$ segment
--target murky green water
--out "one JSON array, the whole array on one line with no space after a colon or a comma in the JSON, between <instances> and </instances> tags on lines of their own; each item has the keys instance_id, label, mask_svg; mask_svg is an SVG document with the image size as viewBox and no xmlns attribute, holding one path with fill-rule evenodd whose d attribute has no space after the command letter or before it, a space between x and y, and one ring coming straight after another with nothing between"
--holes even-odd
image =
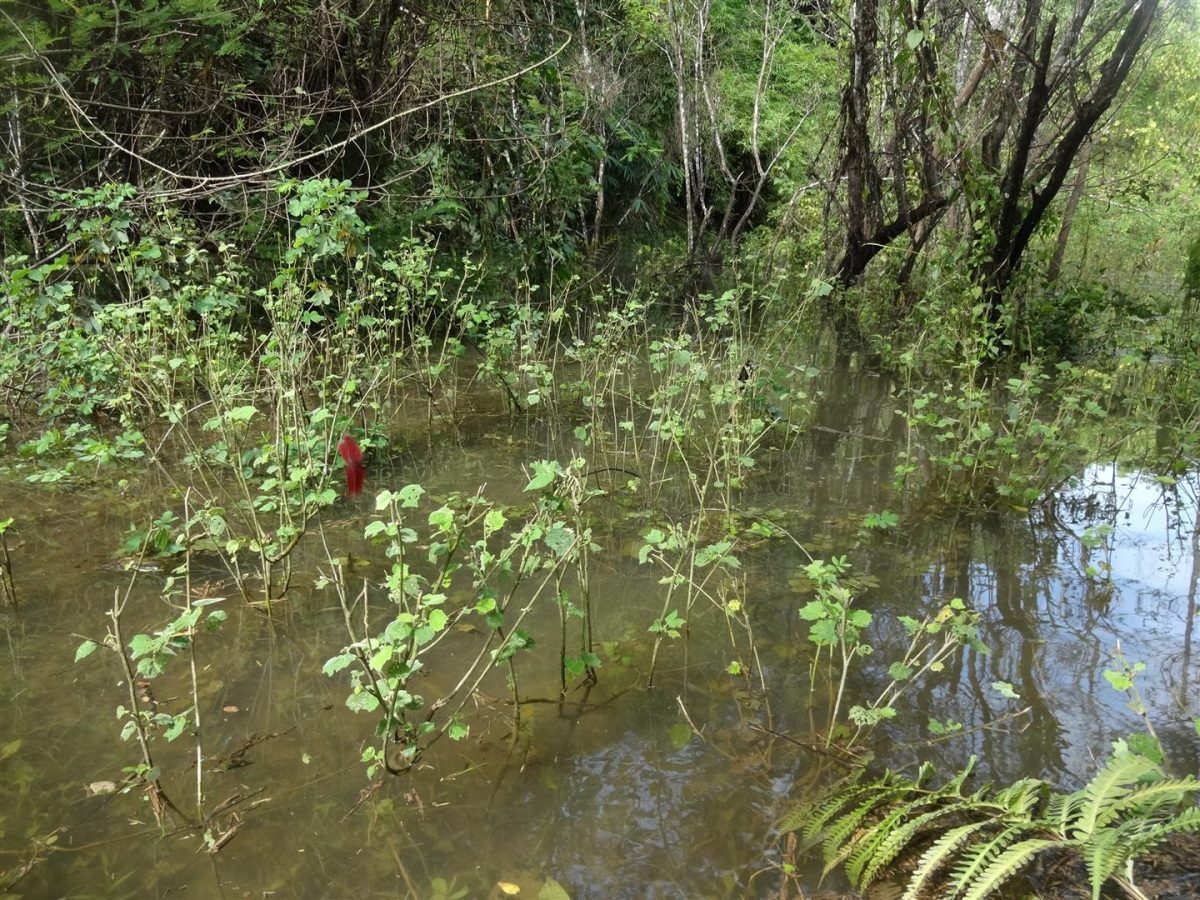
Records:
<instances>
[{"instance_id":1,"label":"murky green water","mask_svg":"<svg viewBox=\"0 0 1200 900\"><path fill-rule=\"evenodd\" d=\"M345 708L346 683L320 669L347 641L333 593L312 587L324 556L315 542L301 545L293 591L272 619L246 606L223 582L219 568L197 563L196 593L227 595L227 625L198 643L206 809L237 800L214 824L237 833L212 856L195 830L161 833L146 799L138 793L88 796L87 784L120 780L137 749L119 739L117 708L128 696L116 657L105 652L73 664L80 640L103 636L114 596L128 588L130 574L103 568L129 525L170 505L166 486L149 473L122 495L99 489L58 491L10 480L0 487L0 516L16 515L19 531L9 534L21 610L4 612L5 658L0 673L0 871L27 864L36 839L56 834L55 847L11 889L15 897L436 897L443 886L468 898L494 896L501 881L533 897L550 877L572 898L777 896L770 823L811 787L821 759L787 738L809 741L814 721L798 575L807 558L785 542L765 543L745 554L743 588L767 691L726 673L731 657L726 617L712 604L693 608L686 638L664 645L652 690L645 689L652 644L646 628L662 611L661 573L636 561L644 516L615 506L599 516L592 580L600 682L559 699L554 640L541 643L522 668L524 709L516 741L502 672L489 676L467 706L471 735L463 742L440 741L408 775L387 778L370 794L359 755L374 722ZM976 516L912 511L889 489L897 448L884 385L864 376L828 386L808 431L758 458L758 471L738 503L751 516L770 512L817 557L846 554L865 583L860 604L875 612L874 654L851 682L855 701L876 694L902 636L893 615L921 616L957 595L982 612L990 655L966 655L903 701L901 717L880 729L871 749L893 768L928 759L949 770L978 753L984 777L1043 776L1072 789L1086 781L1113 739L1142 726L1102 675L1118 642L1127 660L1148 665L1140 683L1153 722L1178 768L1197 771L1195 732L1185 715L1198 707L1192 644L1196 596L1196 482L1188 478L1173 485L1099 464L1034 512ZM529 459L567 456L570 441L545 423L493 417L403 448L389 471L376 460L367 490L420 481L432 495L487 484L489 496L519 502ZM195 794L194 744L185 738L153 747L171 797L185 809ZM373 505L365 499L341 502L324 522L327 539L342 551L372 556L360 533ZM419 688L431 697L451 683L481 637L463 631L440 648ZM145 573L135 580L124 630L130 634L165 621L160 574ZM188 694L185 664L154 682L155 699L166 708ZM929 744L927 718L963 723L963 735ZM887 508L902 515L892 531L865 530L862 517ZM1021 698L1007 701L991 686L1008 681ZM558 628L549 609L529 630ZM1013 715L989 730L976 726Z\"/></svg>"}]
</instances>

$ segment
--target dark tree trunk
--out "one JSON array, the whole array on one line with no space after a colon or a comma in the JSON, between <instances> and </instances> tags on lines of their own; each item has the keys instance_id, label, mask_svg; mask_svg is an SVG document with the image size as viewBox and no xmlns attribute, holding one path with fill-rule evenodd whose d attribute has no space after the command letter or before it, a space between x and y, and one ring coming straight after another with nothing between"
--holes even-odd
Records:
<instances>
[{"instance_id":1,"label":"dark tree trunk","mask_svg":"<svg viewBox=\"0 0 1200 900\"><path fill-rule=\"evenodd\" d=\"M949 241L971 243L962 250L993 322L1001 322L1014 277L1034 236L1062 188L1082 148L1127 79L1158 17L1161 0L1128 0L1116 11L1080 4L1061 28L1042 0L989 5L986 18L941 0L920 0L885 9L880 0L855 0L851 10L847 78L841 98L841 155L827 209L834 211L840 187L845 188L842 254L833 269L834 281L845 288L857 283L877 255L893 241L907 235L910 254L919 255L939 242L930 239L936 230L953 231ZM941 72L938 52L944 49L957 55L960 87L949 85ZM906 45L882 44L881 22L891 23L887 36ZM910 255L899 270L906 279L919 262ZM969 61L978 53L978 60L967 75ZM960 34L956 53L951 37Z\"/></svg>"},{"instance_id":2,"label":"dark tree trunk","mask_svg":"<svg viewBox=\"0 0 1200 900\"><path fill-rule=\"evenodd\" d=\"M1083 145L1102 116L1110 107L1142 48L1158 13L1159 0L1141 0L1134 9L1113 52L1100 68L1099 76L1089 93L1078 105L1052 150L1030 171L1029 160L1052 95L1049 68L1056 22L1052 20L1043 38L1021 129L1005 175L1001 210L995 226L995 249L980 275L993 321L1000 320L1005 295L1029 243L1061 189Z\"/></svg>"}]
</instances>

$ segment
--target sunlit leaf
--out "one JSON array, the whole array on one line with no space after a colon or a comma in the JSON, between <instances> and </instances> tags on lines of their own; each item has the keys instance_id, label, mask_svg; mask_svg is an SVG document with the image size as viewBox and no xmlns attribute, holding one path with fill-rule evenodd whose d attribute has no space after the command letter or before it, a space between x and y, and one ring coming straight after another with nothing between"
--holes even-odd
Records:
<instances>
[{"instance_id":1,"label":"sunlit leaf","mask_svg":"<svg viewBox=\"0 0 1200 900\"><path fill-rule=\"evenodd\" d=\"M485 538L501 530L506 523L506 518L503 512L497 509L492 509L487 512L484 521L484 532Z\"/></svg>"},{"instance_id":2,"label":"sunlit leaf","mask_svg":"<svg viewBox=\"0 0 1200 900\"><path fill-rule=\"evenodd\" d=\"M1131 677L1126 673L1109 670L1105 670L1104 677L1114 689L1122 692L1127 691L1132 687L1133 681Z\"/></svg>"},{"instance_id":3,"label":"sunlit leaf","mask_svg":"<svg viewBox=\"0 0 1200 900\"><path fill-rule=\"evenodd\" d=\"M420 498L424 495L425 491L421 485L417 484L410 484L403 487L395 495L400 501L403 508L414 508L419 504Z\"/></svg>"},{"instance_id":4,"label":"sunlit leaf","mask_svg":"<svg viewBox=\"0 0 1200 900\"><path fill-rule=\"evenodd\" d=\"M346 702L347 707L353 711L358 712L372 712L379 708L379 701L374 695L363 691L359 691L348 696Z\"/></svg>"},{"instance_id":5,"label":"sunlit leaf","mask_svg":"<svg viewBox=\"0 0 1200 900\"><path fill-rule=\"evenodd\" d=\"M998 681L991 683L991 688L1006 699L1015 700L1020 699L1020 695L1016 692L1011 684L1006 682Z\"/></svg>"},{"instance_id":6,"label":"sunlit leaf","mask_svg":"<svg viewBox=\"0 0 1200 900\"><path fill-rule=\"evenodd\" d=\"M561 470L557 462L543 461L538 461L531 464L534 473L524 490L529 491L542 490L551 485Z\"/></svg>"}]
</instances>

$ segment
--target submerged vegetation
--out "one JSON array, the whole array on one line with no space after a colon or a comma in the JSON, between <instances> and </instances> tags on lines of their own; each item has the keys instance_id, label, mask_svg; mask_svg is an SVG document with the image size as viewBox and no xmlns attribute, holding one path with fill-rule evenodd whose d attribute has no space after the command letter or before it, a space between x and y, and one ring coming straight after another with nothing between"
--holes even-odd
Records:
<instances>
[{"instance_id":1,"label":"submerged vegetation","mask_svg":"<svg viewBox=\"0 0 1200 900\"><path fill-rule=\"evenodd\" d=\"M319 605L337 627L302 637L326 692L351 711L369 788L355 805L401 820L389 784L420 814L446 743L537 766L532 720L546 703L571 722L613 711L627 691L676 691L680 673L698 665L734 709L739 731L806 758L714 894L800 896L813 887L802 852L820 845L827 875L841 864L855 889L906 872L908 897L933 888L972 899L1012 889L1044 856L1078 854L1094 899L1113 886L1141 897L1132 864L1172 834L1199 827L1193 775L1172 772L1127 665L1105 675L1130 696L1142 728L1075 791L1028 771L1007 787L966 787L977 761L934 748L1044 713L1000 673L983 683L972 669L966 710L954 687L1002 630L964 573L925 590L920 609L889 607L880 575L923 578L931 563L915 537L938 520L990 523L1057 514L1063 491L1096 462L1147 472L1167 492L1196 471L1200 384L1200 207L1196 133L1200 51L1193 8L1148 0L1117 7L661 0L262 5L223 0L23 6L1 13L6 160L0 166L5 295L0 322L0 528L0 604L15 618L28 607L20 562L34 518L22 496L101 495L129 524L113 555L123 586L71 639L76 661L120 681L116 734L135 748L120 780L94 782L91 793L141 796L163 836L194 835L215 855L261 813L263 784L214 799L214 780L286 730L252 734L235 749L217 726L218 671L248 665L237 631L247 620L294 640L296 610ZM856 477L884 493L849 523L762 501L767 474L845 453ZM414 466L419 441L461 434L483 419L542 431L512 471L467 482ZM27 855L0 876L9 891L53 860L59 827L42 819L3 834ZM708 726L681 689L669 738L746 765L726 730ZM438 869L419 885L391 848L409 896L474 896ZM568 867L491 891L570 897ZM1105 524L1078 536L1088 585L1104 581ZM786 595L765 599L771 567L785 571ZM884 543L909 549L883 573ZM21 752L21 735L0 745L0 764ZM957 773L940 789L931 756ZM886 769L920 763L914 779ZM25 796L27 773L5 792Z\"/></svg>"}]
</instances>

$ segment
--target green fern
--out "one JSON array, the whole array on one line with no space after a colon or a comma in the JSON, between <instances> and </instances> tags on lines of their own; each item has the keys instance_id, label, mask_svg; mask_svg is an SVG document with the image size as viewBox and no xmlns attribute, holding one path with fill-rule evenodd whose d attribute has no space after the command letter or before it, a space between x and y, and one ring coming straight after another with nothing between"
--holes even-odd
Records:
<instances>
[{"instance_id":1,"label":"green fern","mask_svg":"<svg viewBox=\"0 0 1200 900\"><path fill-rule=\"evenodd\" d=\"M929 892L930 887L941 877L941 872L949 866L963 847L974 840L978 834L991 828L992 823L987 818L956 827L942 835L919 858L917 866L910 878L902 900L915 900Z\"/></svg>"},{"instance_id":2,"label":"green fern","mask_svg":"<svg viewBox=\"0 0 1200 900\"><path fill-rule=\"evenodd\" d=\"M1074 854L1085 864L1094 900L1106 885L1115 885L1136 896L1131 880L1132 862L1175 832L1200 830L1200 809L1193 805L1200 783L1196 778L1168 778L1156 761L1122 750L1081 790L1067 794L1052 792L1046 782L1027 778L996 792L988 785L967 796L962 789L975 760L939 789L926 788L933 770L924 765L915 780L888 772L875 781L852 780L817 802L794 809L780 820L780 831L803 829L807 846L821 845L827 873L842 864L850 881L859 891L870 887L906 857L916 860L902 899L910 900L935 891L949 900L981 900L992 895L1042 854Z\"/></svg>"},{"instance_id":3,"label":"green fern","mask_svg":"<svg viewBox=\"0 0 1200 900\"><path fill-rule=\"evenodd\" d=\"M853 777L844 780L827 794L812 802L799 805L790 810L776 824L776 829L783 834L800 830L802 845L808 849L819 840L829 822L844 808L854 802L856 796L870 796L878 793L881 782L874 782L868 785L858 784L863 773L860 769Z\"/></svg>"},{"instance_id":4,"label":"green fern","mask_svg":"<svg viewBox=\"0 0 1200 900\"><path fill-rule=\"evenodd\" d=\"M973 759L956 777L937 791L921 791L912 799L896 806L856 844L846 863L846 871L851 883L860 888L868 887L919 834L932 832L941 820L958 815L963 784L975 765ZM933 775L930 767L928 774Z\"/></svg>"},{"instance_id":5,"label":"green fern","mask_svg":"<svg viewBox=\"0 0 1200 900\"><path fill-rule=\"evenodd\" d=\"M899 794L896 790L891 790L881 797L882 802L872 799L859 804L856 808L831 824L822 841L822 849L826 864L823 874L827 874L843 862L851 854L858 841L852 837L862 823L866 821L871 813Z\"/></svg>"},{"instance_id":6,"label":"green fern","mask_svg":"<svg viewBox=\"0 0 1200 900\"><path fill-rule=\"evenodd\" d=\"M1121 800L1130 793L1129 785L1156 771L1160 771L1157 765L1145 757L1129 754L1111 761L1080 793L1083 800L1079 814L1069 826L1073 840L1084 840L1116 818L1121 808Z\"/></svg>"},{"instance_id":7,"label":"green fern","mask_svg":"<svg viewBox=\"0 0 1200 900\"><path fill-rule=\"evenodd\" d=\"M965 898L969 895L976 897L988 896L1004 883L999 878L997 870L992 864L1017 838L1022 837L1032 829L1031 825L1009 824L997 832L993 832L986 840L972 843L962 851L950 874L947 892L949 896Z\"/></svg>"},{"instance_id":8,"label":"green fern","mask_svg":"<svg viewBox=\"0 0 1200 900\"><path fill-rule=\"evenodd\" d=\"M941 827L945 819L958 816L953 806L940 806L913 818L898 818L893 829L886 835L881 843L874 847L874 852L864 861L861 874L857 877L847 869L853 882L868 885L874 883L886 868L894 862L912 842L918 834L931 832L937 827Z\"/></svg>"},{"instance_id":9,"label":"green fern","mask_svg":"<svg viewBox=\"0 0 1200 900\"><path fill-rule=\"evenodd\" d=\"M986 867L968 886L963 896L964 900L981 900L997 890L1026 866L1041 852L1054 849L1058 846L1058 842L1051 838L1032 837L1009 846L992 859Z\"/></svg>"}]
</instances>

